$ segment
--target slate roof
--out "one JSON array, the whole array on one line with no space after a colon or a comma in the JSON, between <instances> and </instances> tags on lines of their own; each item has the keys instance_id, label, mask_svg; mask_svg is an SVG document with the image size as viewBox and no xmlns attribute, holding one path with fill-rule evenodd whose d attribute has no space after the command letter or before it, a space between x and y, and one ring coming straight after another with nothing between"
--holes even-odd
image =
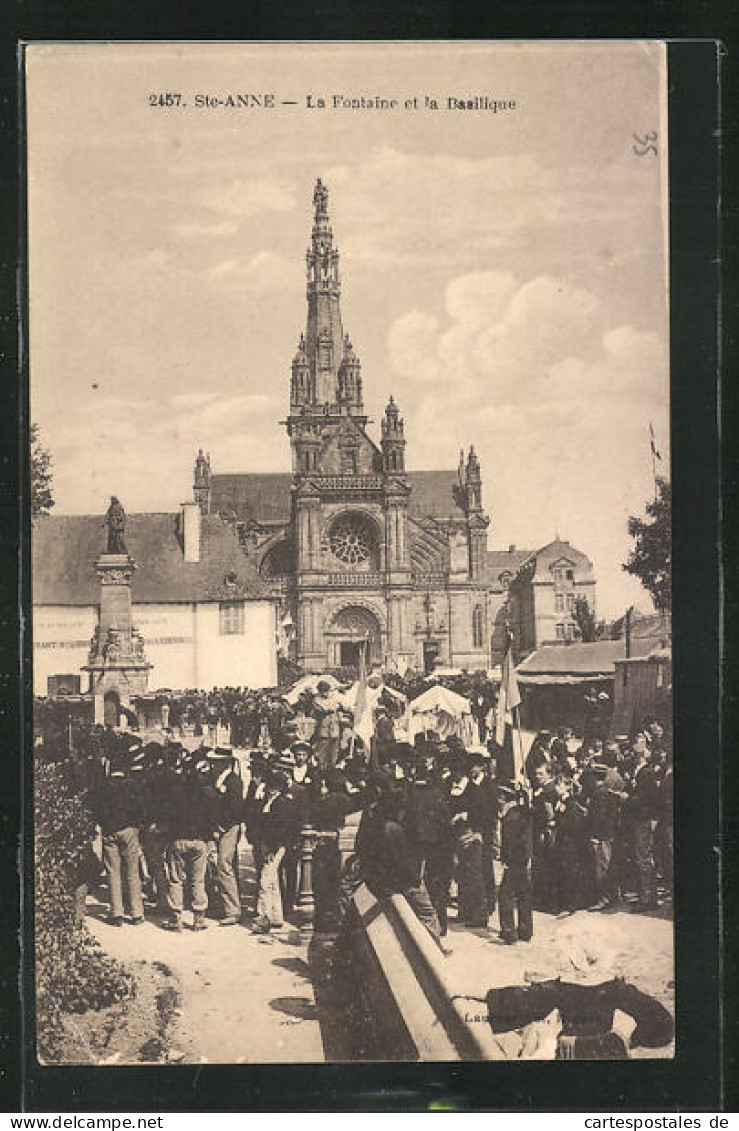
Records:
<instances>
[{"instance_id":1,"label":"slate roof","mask_svg":"<svg viewBox=\"0 0 739 1131\"><path fill-rule=\"evenodd\" d=\"M503 588L499 580L502 573L507 571L514 577L522 564L531 556L534 551L524 549L520 550L515 548L506 550L489 550L486 554L484 566L484 580L490 585L499 589Z\"/></svg>"},{"instance_id":2,"label":"slate roof","mask_svg":"<svg viewBox=\"0 0 739 1131\"><path fill-rule=\"evenodd\" d=\"M632 640L636 638L669 639L671 633L669 624L664 614L645 614L635 608L632 613L631 628L631 634ZM613 633L620 638L624 637L626 629L626 615L614 622Z\"/></svg>"},{"instance_id":3,"label":"slate roof","mask_svg":"<svg viewBox=\"0 0 739 1131\"><path fill-rule=\"evenodd\" d=\"M538 675L608 677L613 675L615 670L615 661L625 658L625 642L621 640L606 640L589 643L576 643L569 645L559 645L545 646L532 653L518 665L517 672L521 677ZM648 654L653 648L652 641L632 641L632 656Z\"/></svg>"},{"instance_id":4,"label":"slate roof","mask_svg":"<svg viewBox=\"0 0 739 1131\"><path fill-rule=\"evenodd\" d=\"M274 522L288 522L290 518L292 473L252 473L214 474L212 481L211 510L216 513L234 513L241 521Z\"/></svg>"},{"instance_id":5,"label":"slate roof","mask_svg":"<svg viewBox=\"0 0 739 1131\"><path fill-rule=\"evenodd\" d=\"M201 560L196 563L185 562L178 532L179 515L175 513L127 514L125 532L126 548L137 564L132 583L133 603L171 603L216 600L269 598L271 591L245 557L234 531L214 515L202 515ZM93 563L106 547L104 515L51 515L41 518L34 527L32 547L33 601L41 605L93 605L99 603L99 583ZM235 585L227 586L224 579L231 571L237 575Z\"/></svg>"},{"instance_id":6,"label":"slate roof","mask_svg":"<svg viewBox=\"0 0 739 1131\"><path fill-rule=\"evenodd\" d=\"M240 521L252 520L263 523L288 522L290 517L292 473L242 473L213 475L212 485L211 508L213 512L234 513ZM408 472L407 478L412 487L408 509L414 517L429 516L441 519L462 514L452 491L458 483L457 473L453 471L431 471Z\"/></svg>"}]
</instances>

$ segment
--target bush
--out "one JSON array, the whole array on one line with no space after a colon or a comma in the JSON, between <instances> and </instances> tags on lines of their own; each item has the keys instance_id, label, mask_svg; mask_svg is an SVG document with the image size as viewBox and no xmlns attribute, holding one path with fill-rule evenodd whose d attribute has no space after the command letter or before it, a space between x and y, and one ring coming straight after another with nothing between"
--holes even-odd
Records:
<instances>
[{"instance_id":1,"label":"bush","mask_svg":"<svg viewBox=\"0 0 739 1131\"><path fill-rule=\"evenodd\" d=\"M61 1029L63 1013L103 1008L130 995L134 985L132 977L119 963L105 955L97 942L84 925L75 923L75 888L86 879L86 853L95 828L84 794L78 787L73 764L68 761L49 762L42 756L35 761L35 915L37 1028L39 1053L47 1061L59 1060L61 1055Z\"/></svg>"}]
</instances>

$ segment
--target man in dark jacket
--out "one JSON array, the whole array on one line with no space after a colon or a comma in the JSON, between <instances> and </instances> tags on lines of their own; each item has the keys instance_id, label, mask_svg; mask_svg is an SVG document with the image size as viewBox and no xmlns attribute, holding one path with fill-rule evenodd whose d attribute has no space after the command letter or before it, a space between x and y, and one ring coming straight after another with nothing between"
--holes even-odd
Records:
<instances>
[{"instance_id":1,"label":"man in dark jacket","mask_svg":"<svg viewBox=\"0 0 739 1131\"><path fill-rule=\"evenodd\" d=\"M382 793L367 821L363 822L357 837L356 848L360 863L362 876L370 890L379 900L394 894L403 894L419 920L432 936L443 951L447 950L440 940L439 922L424 881L418 877L412 852L404 826L405 808L405 791L396 785L389 785Z\"/></svg>"},{"instance_id":2,"label":"man in dark jacket","mask_svg":"<svg viewBox=\"0 0 739 1131\"><path fill-rule=\"evenodd\" d=\"M481 855L481 864L487 911L488 916L494 913L496 906L496 885L494 867L494 861L499 853L499 802L497 785L490 773L490 758L484 748L471 750L469 754L469 780L467 791L469 819L471 828L482 836Z\"/></svg>"},{"instance_id":3,"label":"man in dark jacket","mask_svg":"<svg viewBox=\"0 0 739 1131\"><path fill-rule=\"evenodd\" d=\"M532 897L530 868L532 853L532 817L528 806L522 803L513 783L500 783L499 788L501 811L501 860L504 866L498 901L500 922L500 939L507 944L514 944L517 940L529 942L533 935Z\"/></svg>"},{"instance_id":4,"label":"man in dark jacket","mask_svg":"<svg viewBox=\"0 0 739 1131\"><path fill-rule=\"evenodd\" d=\"M570 775L559 773L554 782L559 801L555 807L555 860L556 902L561 914L569 914L587 905L590 897L590 875L587 833L587 813L582 796L577 796Z\"/></svg>"},{"instance_id":5,"label":"man in dark jacket","mask_svg":"<svg viewBox=\"0 0 739 1131\"><path fill-rule=\"evenodd\" d=\"M661 811L660 780L644 735L638 735L633 744L632 795L631 806L634 823L634 847L639 886L640 903L645 909L654 908L657 904L657 890L654 854L654 834Z\"/></svg>"},{"instance_id":6,"label":"man in dark jacket","mask_svg":"<svg viewBox=\"0 0 739 1131\"><path fill-rule=\"evenodd\" d=\"M193 913L192 929L199 931L206 929L205 916L207 897L205 886L208 846L219 823L219 798L211 782L210 765L206 756L196 754L187 774L178 775L170 784L169 797L170 810L169 821L172 837L166 849L166 865L168 880L167 901L171 917L162 924L164 929L181 931L186 886Z\"/></svg>"},{"instance_id":7,"label":"man in dark jacket","mask_svg":"<svg viewBox=\"0 0 739 1131\"><path fill-rule=\"evenodd\" d=\"M266 798L260 815L260 834L262 859L257 900L257 917L252 928L255 933L264 934L282 926L284 921L283 887L281 883L280 868L287 850L295 845L300 831L302 811L301 803L291 788L290 778L285 770L275 769L268 775Z\"/></svg>"},{"instance_id":8,"label":"man in dark jacket","mask_svg":"<svg viewBox=\"0 0 739 1131\"><path fill-rule=\"evenodd\" d=\"M555 810L559 800L549 763L542 763L535 772L536 787L532 805L533 837L532 875L534 902L537 910L553 913L559 910L556 892Z\"/></svg>"},{"instance_id":9,"label":"man in dark jacket","mask_svg":"<svg viewBox=\"0 0 739 1131\"><path fill-rule=\"evenodd\" d=\"M109 922L118 928L124 924L126 910L133 926L144 923L144 916L139 863L141 853L139 831L147 821L145 786L140 773L133 773L128 758L112 762L109 776L96 791L94 803L95 816L101 828L103 843L103 860L109 883L111 905Z\"/></svg>"},{"instance_id":10,"label":"man in dark jacket","mask_svg":"<svg viewBox=\"0 0 739 1131\"><path fill-rule=\"evenodd\" d=\"M591 854L595 900L591 910L601 910L615 902L618 887L613 864L613 848L619 817L619 796L607 786L606 779L610 768L602 763L595 763L590 770L592 777L588 792L588 817L587 828Z\"/></svg>"},{"instance_id":11,"label":"man in dark jacket","mask_svg":"<svg viewBox=\"0 0 739 1131\"><path fill-rule=\"evenodd\" d=\"M217 888L223 912L220 925L224 927L238 924L241 916L241 903L238 878L238 846L241 833L241 823L243 815L243 785L240 775L236 772L231 758L225 765L215 764L212 772L216 774L214 785L217 796L218 825L216 830L217 854Z\"/></svg>"},{"instance_id":12,"label":"man in dark jacket","mask_svg":"<svg viewBox=\"0 0 739 1131\"><path fill-rule=\"evenodd\" d=\"M448 933L448 903L453 864L453 851L448 793L436 772L436 759L431 747L419 751L416 773L408 788L405 813L405 826L419 884L424 882L438 919L441 937Z\"/></svg>"}]
</instances>

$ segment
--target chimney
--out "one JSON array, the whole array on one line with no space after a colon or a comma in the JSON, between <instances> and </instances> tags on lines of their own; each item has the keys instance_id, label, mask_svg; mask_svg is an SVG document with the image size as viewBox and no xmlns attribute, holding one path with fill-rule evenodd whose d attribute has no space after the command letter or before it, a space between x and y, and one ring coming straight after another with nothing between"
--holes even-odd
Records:
<instances>
[{"instance_id":1,"label":"chimney","mask_svg":"<svg viewBox=\"0 0 739 1131\"><path fill-rule=\"evenodd\" d=\"M516 552L516 545L514 544L509 544L508 553L512 553Z\"/></svg>"},{"instance_id":2,"label":"chimney","mask_svg":"<svg viewBox=\"0 0 739 1131\"><path fill-rule=\"evenodd\" d=\"M181 529L184 558L185 562L196 563L200 561L201 538L201 512L200 505L194 500L181 504Z\"/></svg>"}]
</instances>

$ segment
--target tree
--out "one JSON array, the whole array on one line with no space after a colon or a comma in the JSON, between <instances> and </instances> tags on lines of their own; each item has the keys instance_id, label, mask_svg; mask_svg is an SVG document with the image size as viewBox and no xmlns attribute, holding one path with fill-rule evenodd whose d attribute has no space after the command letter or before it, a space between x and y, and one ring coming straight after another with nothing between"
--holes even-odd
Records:
<instances>
[{"instance_id":1,"label":"tree","mask_svg":"<svg viewBox=\"0 0 739 1131\"><path fill-rule=\"evenodd\" d=\"M651 596L657 611L669 611L671 607L671 486L668 480L660 477L656 480L657 492L655 499L646 505L647 520L632 516L628 521L628 531L635 543L627 561L623 566L624 570L637 577Z\"/></svg>"},{"instance_id":2,"label":"tree","mask_svg":"<svg viewBox=\"0 0 739 1131\"><path fill-rule=\"evenodd\" d=\"M586 597L582 595L578 595L575 600L573 610L573 615L578 631L580 638L583 642L593 642L596 638L596 626L594 613Z\"/></svg>"},{"instance_id":3,"label":"tree","mask_svg":"<svg viewBox=\"0 0 739 1131\"><path fill-rule=\"evenodd\" d=\"M52 490L52 458L49 452L42 447L39 435L39 428L38 424L32 424L30 430L31 456L30 481L31 513L34 521L40 516L47 514L54 505Z\"/></svg>"}]
</instances>

